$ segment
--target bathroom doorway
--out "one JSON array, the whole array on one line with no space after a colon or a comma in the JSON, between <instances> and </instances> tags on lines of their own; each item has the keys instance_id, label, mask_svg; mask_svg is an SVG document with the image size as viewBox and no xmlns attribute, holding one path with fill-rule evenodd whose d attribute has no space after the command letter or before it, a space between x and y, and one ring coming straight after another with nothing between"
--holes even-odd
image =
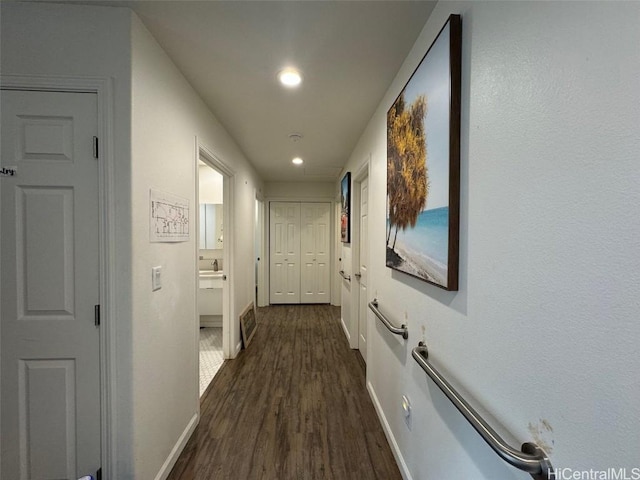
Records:
<instances>
[{"instance_id":1,"label":"bathroom doorway","mask_svg":"<svg viewBox=\"0 0 640 480\"><path fill-rule=\"evenodd\" d=\"M199 393L201 397L224 361L222 344L223 332L223 308L222 304L224 284L224 222L223 175L200 159L198 163L199 202L198 243L198 305L199 327Z\"/></svg>"},{"instance_id":2,"label":"bathroom doorway","mask_svg":"<svg viewBox=\"0 0 640 480\"><path fill-rule=\"evenodd\" d=\"M197 163L198 230L197 261L198 270L197 313L199 363L199 397L203 395L211 381L222 365L225 359L230 358L230 329L232 285L229 281L232 273L231 251L232 245L229 234L232 226L231 203L232 176L223 163L207 150L199 145Z\"/></svg>"}]
</instances>

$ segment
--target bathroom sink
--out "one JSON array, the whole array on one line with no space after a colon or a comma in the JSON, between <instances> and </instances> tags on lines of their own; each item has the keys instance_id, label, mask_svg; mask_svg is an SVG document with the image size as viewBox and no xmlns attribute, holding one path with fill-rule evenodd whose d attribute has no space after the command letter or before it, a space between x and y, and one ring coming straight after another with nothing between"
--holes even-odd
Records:
<instances>
[{"instance_id":1,"label":"bathroom sink","mask_svg":"<svg viewBox=\"0 0 640 480\"><path fill-rule=\"evenodd\" d=\"M209 270L200 270L199 272L199 276L202 277L219 277L223 276L223 271L217 270L219 271Z\"/></svg>"}]
</instances>

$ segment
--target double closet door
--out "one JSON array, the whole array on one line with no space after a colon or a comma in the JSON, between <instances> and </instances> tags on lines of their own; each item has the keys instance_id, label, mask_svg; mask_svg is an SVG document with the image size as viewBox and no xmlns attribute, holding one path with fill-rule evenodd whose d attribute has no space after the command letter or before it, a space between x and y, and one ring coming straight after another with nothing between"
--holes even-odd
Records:
<instances>
[{"instance_id":1,"label":"double closet door","mask_svg":"<svg viewBox=\"0 0 640 480\"><path fill-rule=\"evenodd\" d=\"M330 203L270 202L270 304L321 303L330 303Z\"/></svg>"}]
</instances>

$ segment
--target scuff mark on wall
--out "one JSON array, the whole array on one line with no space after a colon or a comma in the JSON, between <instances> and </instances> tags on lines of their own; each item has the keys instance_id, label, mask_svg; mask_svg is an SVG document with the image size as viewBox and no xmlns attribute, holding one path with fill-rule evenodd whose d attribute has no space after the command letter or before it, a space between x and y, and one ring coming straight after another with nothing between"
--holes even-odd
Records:
<instances>
[{"instance_id":1,"label":"scuff mark on wall","mask_svg":"<svg viewBox=\"0 0 640 480\"><path fill-rule=\"evenodd\" d=\"M555 442L552 436L553 432L553 429L550 423L545 419L540 419L535 425L530 422L528 425L528 429L532 436L534 442L548 454L548 455L552 453Z\"/></svg>"}]
</instances>

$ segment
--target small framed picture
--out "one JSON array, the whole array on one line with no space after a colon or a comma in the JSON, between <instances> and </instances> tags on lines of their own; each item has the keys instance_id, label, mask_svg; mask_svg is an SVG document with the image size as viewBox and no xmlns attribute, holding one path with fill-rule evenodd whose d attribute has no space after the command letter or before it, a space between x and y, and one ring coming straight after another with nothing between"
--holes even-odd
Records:
<instances>
[{"instance_id":1,"label":"small framed picture","mask_svg":"<svg viewBox=\"0 0 640 480\"><path fill-rule=\"evenodd\" d=\"M341 241L344 243L350 243L350 213L351 191L351 173L347 172L344 176L341 182L341 223L340 221L341 229Z\"/></svg>"}]
</instances>

